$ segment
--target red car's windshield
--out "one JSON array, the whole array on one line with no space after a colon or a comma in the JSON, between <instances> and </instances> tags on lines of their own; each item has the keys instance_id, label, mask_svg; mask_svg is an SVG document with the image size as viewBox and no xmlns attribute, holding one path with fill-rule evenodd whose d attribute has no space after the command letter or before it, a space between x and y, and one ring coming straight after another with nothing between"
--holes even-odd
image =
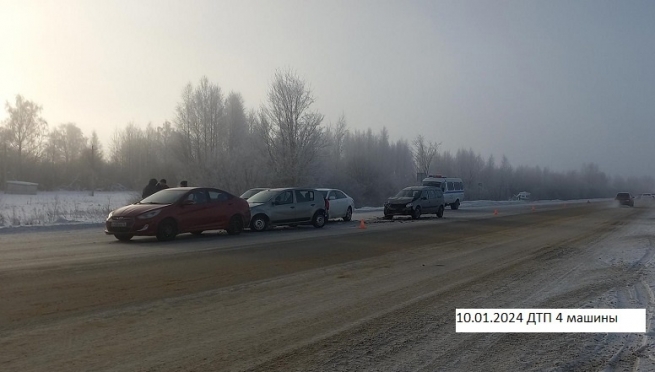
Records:
<instances>
[{"instance_id":1,"label":"red car's windshield","mask_svg":"<svg viewBox=\"0 0 655 372\"><path fill-rule=\"evenodd\" d=\"M140 201L139 204L170 204L174 203L180 199L183 195L189 192L188 190L162 190Z\"/></svg>"}]
</instances>

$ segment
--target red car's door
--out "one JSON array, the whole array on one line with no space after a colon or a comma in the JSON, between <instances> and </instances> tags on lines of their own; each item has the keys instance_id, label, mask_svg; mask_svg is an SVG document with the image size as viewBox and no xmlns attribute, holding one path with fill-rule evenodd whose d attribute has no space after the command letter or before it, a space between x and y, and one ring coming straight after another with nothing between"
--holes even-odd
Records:
<instances>
[{"instance_id":1,"label":"red car's door","mask_svg":"<svg viewBox=\"0 0 655 372\"><path fill-rule=\"evenodd\" d=\"M190 192L181 205L177 214L178 222L178 232L187 232L207 230L212 224L211 218L207 216L210 215L211 207L206 189L198 189Z\"/></svg>"},{"instance_id":2,"label":"red car's door","mask_svg":"<svg viewBox=\"0 0 655 372\"><path fill-rule=\"evenodd\" d=\"M213 229L223 229L228 227L230 218L235 214L237 214L237 204L236 202L237 198L223 191L216 189L209 189L209 195L211 207L209 211Z\"/></svg>"}]
</instances>

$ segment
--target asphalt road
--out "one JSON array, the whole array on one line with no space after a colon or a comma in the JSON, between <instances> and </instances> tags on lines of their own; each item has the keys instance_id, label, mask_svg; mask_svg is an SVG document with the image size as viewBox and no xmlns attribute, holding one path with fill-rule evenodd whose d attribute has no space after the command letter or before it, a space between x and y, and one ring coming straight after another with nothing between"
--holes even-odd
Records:
<instances>
[{"instance_id":1,"label":"asphalt road","mask_svg":"<svg viewBox=\"0 0 655 372\"><path fill-rule=\"evenodd\" d=\"M643 307L654 307L651 279L643 268L652 266L652 241L649 234L635 228L654 219L650 207L620 208L608 203L542 205L534 210L528 206L448 210L443 220L430 215L420 220L383 221L373 211L353 218L366 220L366 229L359 229L359 221L329 223L323 230L305 226L232 236L213 231L200 236L182 235L172 242L159 242L152 238L136 238L130 243L119 242L95 228L0 235L0 371L196 371L219 370L297 371L318 370L547 370L565 367L575 370L621 369L626 341L618 338L588 339L583 336L455 334L455 308L577 307L612 303L600 301L618 288L634 286ZM600 243L631 234L646 241L631 265L618 267L605 259L615 254L611 244ZM633 370L648 367L654 358L642 351L624 362ZM634 338L634 350L653 341ZM542 348L540 355L529 347ZM619 341L624 348L617 354Z\"/></svg>"}]
</instances>

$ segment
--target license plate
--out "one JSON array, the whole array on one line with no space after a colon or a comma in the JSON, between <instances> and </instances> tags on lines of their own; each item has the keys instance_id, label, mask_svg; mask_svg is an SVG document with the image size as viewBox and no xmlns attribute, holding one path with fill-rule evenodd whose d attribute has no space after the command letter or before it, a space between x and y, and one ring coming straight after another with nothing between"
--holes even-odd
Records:
<instances>
[{"instance_id":1,"label":"license plate","mask_svg":"<svg viewBox=\"0 0 655 372\"><path fill-rule=\"evenodd\" d=\"M111 226L114 227L126 227L127 225L127 223L125 222L111 222Z\"/></svg>"}]
</instances>

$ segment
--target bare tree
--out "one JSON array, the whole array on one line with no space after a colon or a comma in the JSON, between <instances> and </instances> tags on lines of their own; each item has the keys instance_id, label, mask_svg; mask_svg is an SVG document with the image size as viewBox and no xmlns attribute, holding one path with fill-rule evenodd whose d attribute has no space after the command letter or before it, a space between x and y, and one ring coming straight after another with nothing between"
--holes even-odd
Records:
<instances>
[{"instance_id":1,"label":"bare tree","mask_svg":"<svg viewBox=\"0 0 655 372\"><path fill-rule=\"evenodd\" d=\"M21 95L17 95L14 108L6 101L6 109L9 115L6 125L9 146L16 151L17 157L17 162L16 167L18 174L22 173L23 161L25 157L30 156L38 157L40 154L42 139L47 130L47 123L40 115L42 107L31 101L24 99Z\"/></svg>"},{"instance_id":2,"label":"bare tree","mask_svg":"<svg viewBox=\"0 0 655 372\"><path fill-rule=\"evenodd\" d=\"M78 159L86 145L87 140L78 126L73 123L67 123L63 124L60 124L57 128L53 129L50 135L50 139L56 150L55 150L67 165L70 165L73 161Z\"/></svg>"},{"instance_id":3,"label":"bare tree","mask_svg":"<svg viewBox=\"0 0 655 372\"><path fill-rule=\"evenodd\" d=\"M175 123L182 142L180 147L184 161L195 169L196 173L190 176L203 183L216 185L216 178L219 161L224 154L228 141L228 132L225 121L225 104L221 89L218 85L210 82L207 77L203 77L195 88L189 83L185 88L182 95L182 102L178 104Z\"/></svg>"},{"instance_id":4,"label":"bare tree","mask_svg":"<svg viewBox=\"0 0 655 372\"><path fill-rule=\"evenodd\" d=\"M293 185L300 184L302 179L307 173L321 148L325 146L321 124L324 116L317 112L311 112L310 108L314 101L313 95L305 82L291 71L277 71L268 95L268 106L264 108L266 120L262 123L262 130L271 162L281 181L286 184Z\"/></svg>"},{"instance_id":5,"label":"bare tree","mask_svg":"<svg viewBox=\"0 0 655 372\"><path fill-rule=\"evenodd\" d=\"M427 142L422 135L418 135L413 143L414 147L414 158L417 169L419 173L423 173L427 176L430 172L430 167L433 160L438 152L438 148L441 143Z\"/></svg>"},{"instance_id":6,"label":"bare tree","mask_svg":"<svg viewBox=\"0 0 655 372\"><path fill-rule=\"evenodd\" d=\"M100 141L96 131L92 131L92 135L90 140L90 144L94 147L95 151L95 155L96 157L99 161L103 161L104 159L104 150L101 142Z\"/></svg>"}]
</instances>

